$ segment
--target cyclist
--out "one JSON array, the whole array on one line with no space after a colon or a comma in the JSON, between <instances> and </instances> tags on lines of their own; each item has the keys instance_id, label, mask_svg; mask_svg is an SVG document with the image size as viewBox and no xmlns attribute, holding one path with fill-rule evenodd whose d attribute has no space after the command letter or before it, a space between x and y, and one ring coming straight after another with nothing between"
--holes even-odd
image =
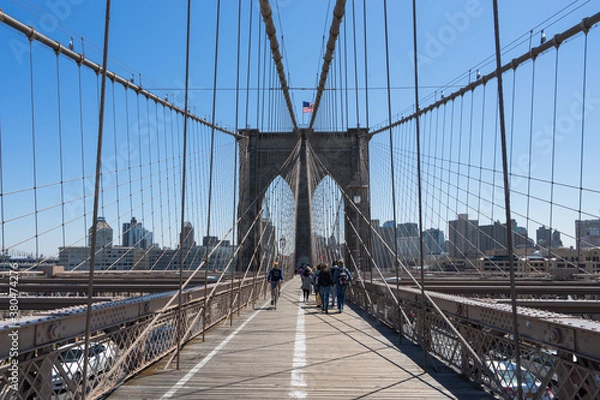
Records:
<instances>
[{"instance_id":1,"label":"cyclist","mask_svg":"<svg viewBox=\"0 0 600 400\"><path fill-rule=\"evenodd\" d=\"M279 262L274 262L273 267L269 270L268 274L267 279L271 284L271 305L274 305L275 287L277 287L279 293L281 293L281 285L284 280L283 270L279 266Z\"/></svg>"}]
</instances>

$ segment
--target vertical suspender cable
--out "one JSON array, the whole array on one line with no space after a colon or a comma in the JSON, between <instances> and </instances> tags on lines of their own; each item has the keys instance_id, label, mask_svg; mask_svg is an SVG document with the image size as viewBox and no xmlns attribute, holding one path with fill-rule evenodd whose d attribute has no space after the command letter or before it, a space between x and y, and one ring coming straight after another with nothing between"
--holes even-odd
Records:
<instances>
[{"instance_id":1,"label":"vertical suspender cable","mask_svg":"<svg viewBox=\"0 0 600 400\"><path fill-rule=\"evenodd\" d=\"M533 138L534 116L535 83L536 58L532 58L531 91L530 107L529 134L528 163L527 185L526 206L526 215L529 216L530 215L531 189L531 185L532 163L531 163L533 151ZM551 257L550 253L549 251L548 256ZM551 249L551 243L550 246Z\"/></svg>"},{"instance_id":2,"label":"vertical suspender cable","mask_svg":"<svg viewBox=\"0 0 600 400\"><path fill-rule=\"evenodd\" d=\"M396 285L398 291L399 279L398 250L397 229L396 191L394 164L393 139L393 129L390 124L389 129L390 163L391 173L392 204L393 214L393 218L394 260L394 264L396 279ZM391 98L390 68L389 53L388 25L387 10L387 1L384 0L384 21L385 43L386 66L387 90L388 116L388 121L392 121ZM399 302L397 311L398 315L398 321L401 321L401 313L400 304ZM399 327L399 338L402 339L402 325L400 322Z\"/></svg>"},{"instance_id":3,"label":"vertical suspender cable","mask_svg":"<svg viewBox=\"0 0 600 400\"><path fill-rule=\"evenodd\" d=\"M471 165L472 148L473 138L473 126L474 104L474 91L471 91L470 95L471 103L470 101L469 122L469 132L468 147L467 166L468 170L466 175L470 177ZM471 179L467 179L466 192L466 209L468 210L470 209L469 205L470 195L470 183Z\"/></svg>"},{"instance_id":4,"label":"vertical suspender cable","mask_svg":"<svg viewBox=\"0 0 600 400\"><path fill-rule=\"evenodd\" d=\"M9 256L6 247L6 224L4 223L5 219L5 207L4 184L4 168L3 159L2 144L3 140L1 117L0 119L0 218L3 223L0 224L0 231L2 235L0 252L1 250L1 262L5 264Z\"/></svg>"},{"instance_id":5,"label":"vertical suspender cable","mask_svg":"<svg viewBox=\"0 0 600 400\"><path fill-rule=\"evenodd\" d=\"M113 124L113 144L114 148L115 170L115 182L117 219L121 218L120 207L120 196L119 173L119 168L117 142L117 125L115 91L115 82L113 78L112 83L112 102ZM121 241L122 243L122 236Z\"/></svg>"},{"instance_id":6,"label":"vertical suspender cable","mask_svg":"<svg viewBox=\"0 0 600 400\"><path fill-rule=\"evenodd\" d=\"M151 147L153 143L158 143L158 138L160 134L159 121L158 117L159 107L158 103L155 101L155 109L154 114L155 118L154 125L156 132L156 140L148 140L149 153L149 157L151 160ZM148 249L153 248L153 241L155 240L154 233L157 229L155 218L156 211L154 205L154 194L151 189L151 197L152 201L151 205L152 219L152 239L148 245ZM160 205L160 196L162 196L162 192L160 190L161 186L160 175L160 156L157 150L156 156L157 168L157 172L156 177L151 178L151 182L158 181L159 190L158 191L158 202Z\"/></svg>"},{"instance_id":7,"label":"vertical suspender cable","mask_svg":"<svg viewBox=\"0 0 600 400\"><path fill-rule=\"evenodd\" d=\"M368 51L367 53L368 48L367 39L367 13L366 0L363 0L363 29L364 35L363 33L364 47L364 60L365 82L365 108L366 112L365 121L365 125L368 129L369 125L369 109L368 86Z\"/></svg>"},{"instance_id":8,"label":"vertical suspender cable","mask_svg":"<svg viewBox=\"0 0 600 400\"><path fill-rule=\"evenodd\" d=\"M241 43L241 23L242 1L238 0L238 18L237 41L236 64L235 108L235 122L234 131L237 132L239 123L239 101L240 79L240 67L241 59L240 55ZM234 193L233 197L232 220L232 227L235 227L236 216L237 184L237 180L238 154L235 142L234 145L234 164L233 189ZM231 266L231 277L230 312L230 325L231 327L233 322L234 294L234 279L235 265L232 259ZM236 230L232 228L232 244L235 244L235 236ZM238 295L238 304L241 300L240 298L241 291Z\"/></svg>"},{"instance_id":9,"label":"vertical suspender cable","mask_svg":"<svg viewBox=\"0 0 600 400\"><path fill-rule=\"evenodd\" d=\"M424 313L425 310L425 292L424 272L423 243L423 223L421 169L420 138L420 118L419 99L418 64L417 41L417 21L416 0L413 0L412 4L413 12L413 53L414 71L415 93L415 115L417 163L418 204L419 216L419 236L421 276L421 308ZM423 337L423 368L427 371L427 349L426 342ZM422 328L423 333L425 330L425 317L421 318Z\"/></svg>"},{"instance_id":10,"label":"vertical suspender cable","mask_svg":"<svg viewBox=\"0 0 600 400\"><path fill-rule=\"evenodd\" d=\"M245 102L246 102L244 114L244 129L248 129L249 115L250 82L251 60L252 38L253 8L250 4L249 11L248 42L247 62L246 71L246 91ZM241 288L242 282L240 278L239 291L240 295L238 304L241 304ZM241 189L241 184L243 178L240 176L239 185L237 189L239 194ZM240 273L242 272L242 266L238 261L236 264L238 268ZM241 246L242 237L241 232L238 236L239 245ZM253 287L255 284L257 279L253 279ZM245 183L248 184L247 179L245 179ZM240 311L238 306L238 317ZM240 158L240 166L242 161ZM242 141L237 143L243 143ZM250 301L249 297L247 301Z\"/></svg>"},{"instance_id":11,"label":"vertical suspender cable","mask_svg":"<svg viewBox=\"0 0 600 400\"><path fill-rule=\"evenodd\" d=\"M33 188L34 204L34 213L35 235L35 259L37 260L39 256L39 241L38 228L39 224L38 219L38 205L37 182L37 170L36 147L35 120L35 97L33 73L33 49L32 44L34 38L30 37L30 72L30 90L31 112L31 127L32 149Z\"/></svg>"},{"instance_id":12,"label":"vertical suspender cable","mask_svg":"<svg viewBox=\"0 0 600 400\"><path fill-rule=\"evenodd\" d=\"M249 108L250 86L251 59L252 39L252 30L253 12L253 8L254 7L250 6L249 22L248 33L248 43L247 62L246 71L247 69L246 78L246 93L245 100L246 104L245 111L245 118L244 129L248 129L249 115Z\"/></svg>"},{"instance_id":13,"label":"vertical suspender cable","mask_svg":"<svg viewBox=\"0 0 600 400\"><path fill-rule=\"evenodd\" d=\"M141 138L142 134L141 129L142 122L142 118L140 112L140 95L137 91L136 96L137 125L138 146L139 166L139 184L140 206L141 210L140 211L142 217L138 216L138 224L144 223L144 188L143 183L144 179L143 174L143 159L142 142ZM142 247L142 238L141 234L144 230L140 230L140 234L138 235L137 240L131 244L135 247Z\"/></svg>"},{"instance_id":14,"label":"vertical suspender cable","mask_svg":"<svg viewBox=\"0 0 600 400\"><path fill-rule=\"evenodd\" d=\"M554 195L555 187L555 171L556 149L557 118L558 96L558 81L559 59L559 54L558 47L557 45L555 56L554 90L553 91L553 111L552 134L552 143L551 166L550 190L549 213L549 227L552 228L553 224ZM578 248L578 255L576 268L579 269L580 251Z\"/></svg>"},{"instance_id":15,"label":"vertical suspender cable","mask_svg":"<svg viewBox=\"0 0 600 400\"><path fill-rule=\"evenodd\" d=\"M181 204L179 244L179 278L178 301L178 311L177 342L177 356L176 369L180 370L180 354L182 330L182 297L183 275L183 260L185 225L185 200L186 196L187 144L188 112L189 90L189 64L191 17L191 0L188 0L187 7L186 49L185 103L184 108L183 144L182 155L183 158L182 165Z\"/></svg>"},{"instance_id":16,"label":"vertical suspender cable","mask_svg":"<svg viewBox=\"0 0 600 400\"><path fill-rule=\"evenodd\" d=\"M507 241L510 275L513 334L515 350L514 356L517 370L518 394L519 399L523 398L520 352L516 297L515 276L515 268L513 256L513 245L511 223L510 194L508 170L505 124L504 107L501 64L501 55L498 10L498 0L493 0L494 28L495 42L496 64L498 91L498 105L501 141L502 141L502 161L503 167L504 189Z\"/></svg>"},{"instance_id":17,"label":"vertical suspender cable","mask_svg":"<svg viewBox=\"0 0 600 400\"><path fill-rule=\"evenodd\" d=\"M356 15L355 2L356 1L352 0L352 13L353 41L354 63L354 75L355 97L355 108L357 128L360 128L360 121L359 100L359 96L358 67L357 54L356 23Z\"/></svg>"},{"instance_id":18,"label":"vertical suspender cable","mask_svg":"<svg viewBox=\"0 0 600 400\"><path fill-rule=\"evenodd\" d=\"M102 157L103 129L107 71L108 49L108 44L110 20L110 14L111 0L106 0L106 7L104 39L101 90L98 124L97 151L96 159L95 180L93 206L93 222L91 235L89 277L87 305L85 324L85 335L82 386L81 384L82 398L85 399L87 390L89 354L88 353L89 349L92 303L94 279L95 255L96 248L97 226L99 195L101 177Z\"/></svg>"},{"instance_id":19,"label":"vertical suspender cable","mask_svg":"<svg viewBox=\"0 0 600 400\"><path fill-rule=\"evenodd\" d=\"M61 224L62 246L66 247L65 215L65 205L64 182L64 162L63 145L61 105L60 74L59 52L57 50L56 55L57 88L57 107L58 129L59 153L59 162L61 190Z\"/></svg>"},{"instance_id":20,"label":"vertical suspender cable","mask_svg":"<svg viewBox=\"0 0 600 400\"><path fill-rule=\"evenodd\" d=\"M344 68L340 70L344 75L344 82L345 104L346 117L345 124L345 130L349 129L349 99L348 76L348 56L347 23L347 18L342 21L343 25L343 30L344 36L343 34L344 52Z\"/></svg>"},{"instance_id":21,"label":"vertical suspender cable","mask_svg":"<svg viewBox=\"0 0 600 400\"><path fill-rule=\"evenodd\" d=\"M207 213L207 223L206 238L210 237L211 219L212 192L213 180L215 136L215 124L217 81L218 57L219 40L220 18L220 9L221 1L217 0L217 4L216 27L215 46L213 84L212 113L211 138L210 164L209 167L209 179ZM210 249L210 241L207 241L204 258L205 266L205 302L207 301L208 279L208 256ZM208 304L205 303L203 307L203 332L202 330L203 341L205 340L206 320L206 311Z\"/></svg>"},{"instance_id":22,"label":"vertical suspender cable","mask_svg":"<svg viewBox=\"0 0 600 400\"><path fill-rule=\"evenodd\" d=\"M83 108L82 80L81 73L81 61L78 65L78 93L79 99L80 139L81 162L82 186L83 211L84 237L86 237L87 231L88 233L87 224L86 188L85 181L85 166L84 131ZM84 240L83 246L85 246L85 239ZM83 47L83 40L82 45ZM82 52L83 55L83 49Z\"/></svg>"},{"instance_id":23,"label":"vertical suspender cable","mask_svg":"<svg viewBox=\"0 0 600 400\"><path fill-rule=\"evenodd\" d=\"M581 131L580 165L579 188L578 220L582 221L582 214L583 180L584 158L584 139L585 133L586 103L587 67L588 43L588 35L586 29L585 33L584 46L583 73L582 92ZM578 260L580 260L581 254L581 235L576 233L576 239L577 241L576 246L578 253Z\"/></svg>"},{"instance_id":24,"label":"vertical suspender cable","mask_svg":"<svg viewBox=\"0 0 600 400\"><path fill-rule=\"evenodd\" d=\"M127 154L132 154L131 145L129 125L129 94L126 87L125 89L125 111L126 123L127 149ZM128 184L129 186L129 210L131 214L133 211L133 198L132 179L131 157L127 157ZM130 228L128 231L122 233L129 235L131 230ZM131 243L128 244L131 245Z\"/></svg>"}]
</instances>

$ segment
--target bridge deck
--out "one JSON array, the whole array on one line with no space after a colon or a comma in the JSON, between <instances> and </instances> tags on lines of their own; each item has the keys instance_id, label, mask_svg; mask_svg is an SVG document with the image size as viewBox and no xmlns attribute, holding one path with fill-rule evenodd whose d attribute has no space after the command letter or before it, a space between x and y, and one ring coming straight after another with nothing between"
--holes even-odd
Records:
<instances>
[{"instance_id":1,"label":"bridge deck","mask_svg":"<svg viewBox=\"0 0 600 400\"><path fill-rule=\"evenodd\" d=\"M476 385L429 358L427 374L421 369L422 353L418 347L407 343L399 346L397 334L364 318L361 312L347 306L342 314L335 311L325 314L315 307L314 298L308 303L301 302L300 279L296 278L284 285L282 297L277 310L272 310L268 300L260 301L254 311L242 312L241 316L235 319L232 327L227 323L207 332L204 344L201 339L190 342L181 353L181 367L179 371L172 368L164 370L164 360L123 385L110 395L110 400L127 399L272 399L295 398L336 399L374 398L389 399L487 399L492 397Z\"/></svg>"}]
</instances>

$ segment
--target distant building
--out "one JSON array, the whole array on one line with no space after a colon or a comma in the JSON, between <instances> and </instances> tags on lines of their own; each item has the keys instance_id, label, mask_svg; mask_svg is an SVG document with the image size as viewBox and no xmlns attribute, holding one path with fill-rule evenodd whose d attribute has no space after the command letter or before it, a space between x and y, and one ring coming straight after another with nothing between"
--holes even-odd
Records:
<instances>
[{"instance_id":1,"label":"distant building","mask_svg":"<svg viewBox=\"0 0 600 400\"><path fill-rule=\"evenodd\" d=\"M148 268L148 262L145 250L131 247L108 246L103 248L98 248L95 257L95 270L142 270ZM90 264L90 247L59 247L59 265L64 266L65 270L89 270Z\"/></svg>"},{"instance_id":2,"label":"distant building","mask_svg":"<svg viewBox=\"0 0 600 400\"><path fill-rule=\"evenodd\" d=\"M420 241L418 224L409 222L407 223L398 224L397 229L398 251L400 257L410 264L416 265L416 259L418 259L420 250Z\"/></svg>"},{"instance_id":3,"label":"distant building","mask_svg":"<svg viewBox=\"0 0 600 400\"><path fill-rule=\"evenodd\" d=\"M497 221L490 225L483 225L479 226L479 249L482 254L490 254L497 250L503 250L507 249L508 243L506 225ZM526 228L518 226L516 220L512 219L511 222L511 229L513 249L535 248L535 245L532 240L528 237L528 233Z\"/></svg>"},{"instance_id":4,"label":"distant building","mask_svg":"<svg viewBox=\"0 0 600 400\"><path fill-rule=\"evenodd\" d=\"M106 221L104 217L98 217L96 227L96 243L95 247L98 249L105 247L111 247L113 240L113 230L110 226ZM91 246L92 242L92 238L93 226L91 226L88 231L88 246Z\"/></svg>"},{"instance_id":5,"label":"distant building","mask_svg":"<svg viewBox=\"0 0 600 400\"><path fill-rule=\"evenodd\" d=\"M426 255L441 255L444 251L444 245L445 241L443 232L438 229L431 228L424 231L423 234L424 251Z\"/></svg>"},{"instance_id":6,"label":"distant building","mask_svg":"<svg viewBox=\"0 0 600 400\"><path fill-rule=\"evenodd\" d=\"M479 253L479 224L478 220L468 220L468 214L458 214L458 220L449 221L449 232L448 237L449 241L448 246L449 256L455 258L475 258Z\"/></svg>"},{"instance_id":7,"label":"distant building","mask_svg":"<svg viewBox=\"0 0 600 400\"><path fill-rule=\"evenodd\" d=\"M595 247L600 247L600 219L596 220L576 220L575 224L576 244L578 249L587 249Z\"/></svg>"},{"instance_id":8,"label":"distant building","mask_svg":"<svg viewBox=\"0 0 600 400\"><path fill-rule=\"evenodd\" d=\"M498 255L487 256L479 258L476 265L478 270L482 272L501 273L505 273L510 271L510 257L506 254L496 254ZM519 260L517 256L513 255L513 268L518 269L519 264Z\"/></svg>"},{"instance_id":9,"label":"distant building","mask_svg":"<svg viewBox=\"0 0 600 400\"><path fill-rule=\"evenodd\" d=\"M192 270L199 267L205 255L205 250L201 247L196 246L189 248L183 247L183 253L180 255L178 250L172 249L163 249L153 248L148 251L148 261L149 269L156 270L179 270L179 261L181 256L183 260L183 270Z\"/></svg>"},{"instance_id":10,"label":"distant building","mask_svg":"<svg viewBox=\"0 0 600 400\"><path fill-rule=\"evenodd\" d=\"M481 225L479 228L479 249L481 253L488 254L492 251L498 249L507 249L507 237L505 225L497 221L490 225Z\"/></svg>"},{"instance_id":11,"label":"distant building","mask_svg":"<svg viewBox=\"0 0 600 400\"><path fill-rule=\"evenodd\" d=\"M596 247L578 250L575 249L562 247L552 251L552 258L549 259L549 266L550 270L557 268L570 268L575 269L578 274L583 272L593 274L600 273L600 248Z\"/></svg>"},{"instance_id":12,"label":"distant building","mask_svg":"<svg viewBox=\"0 0 600 400\"><path fill-rule=\"evenodd\" d=\"M206 247L209 246L213 247L217 245L219 241L219 238L215 236L204 236L202 242L202 246Z\"/></svg>"},{"instance_id":13,"label":"distant building","mask_svg":"<svg viewBox=\"0 0 600 400\"><path fill-rule=\"evenodd\" d=\"M554 231L548 227L542 226L536 230L536 244L544 248L551 248L555 249L563 246L560 232L555 229Z\"/></svg>"},{"instance_id":14,"label":"distant building","mask_svg":"<svg viewBox=\"0 0 600 400\"><path fill-rule=\"evenodd\" d=\"M194 229L191 223L192 222L187 221L184 223L183 234L183 247L189 249L190 249L197 245L194 239Z\"/></svg>"},{"instance_id":15,"label":"distant building","mask_svg":"<svg viewBox=\"0 0 600 400\"><path fill-rule=\"evenodd\" d=\"M418 224L416 223L401 223L403 224L398 224L397 231L398 229L398 236L401 237L419 237L419 233Z\"/></svg>"},{"instance_id":16,"label":"distant building","mask_svg":"<svg viewBox=\"0 0 600 400\"><path fill-rule=\"evenodd\" d=\"M143 227L142 223L137 221L133 216L130 222L123 223L122 230L122 247L133 247L143 249L147 249L151 247L153 242L153 234Z\"/></svg>"},{"instance_id":17,"label":"distant building","mask_svg":"<svg viewBox=\"0 0 600 400\"><path fill-rule=\"evenodd\" d=\"M395 251L394 240L395 239L393 220L390 226L386 226L387 223L380 227L380 220L372 220L373 233L371 238L373 258L380 269L385 270L389 270L395 266L393 252Z\"/></svg>"},{"instance_id":18,"label":"distant building","mask_svg":"<svg viewBox=\"0 0 600 400\"><path fill-rule=\"evenodd\" d=\"M521 227L516 224L516 221L512 220L513 226L513 244L514 248L529 248L531 249L535 247L535 244L532 239L529 238L527 229L525 227Z\"/></svg>"}]
</instances>

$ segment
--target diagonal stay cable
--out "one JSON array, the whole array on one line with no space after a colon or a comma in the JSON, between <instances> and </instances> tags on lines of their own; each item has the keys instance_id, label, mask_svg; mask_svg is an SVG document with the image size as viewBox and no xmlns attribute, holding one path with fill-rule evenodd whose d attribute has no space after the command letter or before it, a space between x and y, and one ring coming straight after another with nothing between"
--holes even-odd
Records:
<instances>
[{"instance_id":1,"label":"diagonal stay cable","mask_svg":"<svg viewBox=\"0 0 600 400\"><path fill-rule=\"evenodd\" d=\"M422 291L423 295L428 300L432 307L444 321L471 354L478 365L483 365L480 357L474 349L439 307L431 297L427 291ZM342 194L346 199L348 204L354 209L367 224L371 228L373 233L377 235L379 239L383 241L383 239L376 230L372 229L371 221L363 214L361 213L359 208L354 203L348 195L343 189L340 189ZM417 288L421 291L421 285L416 278L412 275L408 269L396 255L395 256L397 261L411 278ZM319 158L315 156L315 159L323 170L329 172L329 171ZM394 253L391 248L384 241L384 245L392 255ZM390 286L384 279L383 281L386 286L388 291L392 292Z\"/></svg>"},{"instance_id":2,"label":"diagonal stay cable","mask_svg":"<svg viewBox=\"0 0 600 400\"><path fill-rule=\"evenodd\" d=\"M105 16L104 39L100 105L98 119L97 152L96 160L94 198L93 201L93 226L91 234L90 253L89 279L87 305L85 323L85 331L81 393L82 399L86 399L86 393L88 382L89 353L91 330L91 313L93 300L93 296L95 257L98 223L99 193L100 189L102 160L102 151L106 89L108 46L110 22L111 0L106 0Z\"/></svg>"}]
</instances>

